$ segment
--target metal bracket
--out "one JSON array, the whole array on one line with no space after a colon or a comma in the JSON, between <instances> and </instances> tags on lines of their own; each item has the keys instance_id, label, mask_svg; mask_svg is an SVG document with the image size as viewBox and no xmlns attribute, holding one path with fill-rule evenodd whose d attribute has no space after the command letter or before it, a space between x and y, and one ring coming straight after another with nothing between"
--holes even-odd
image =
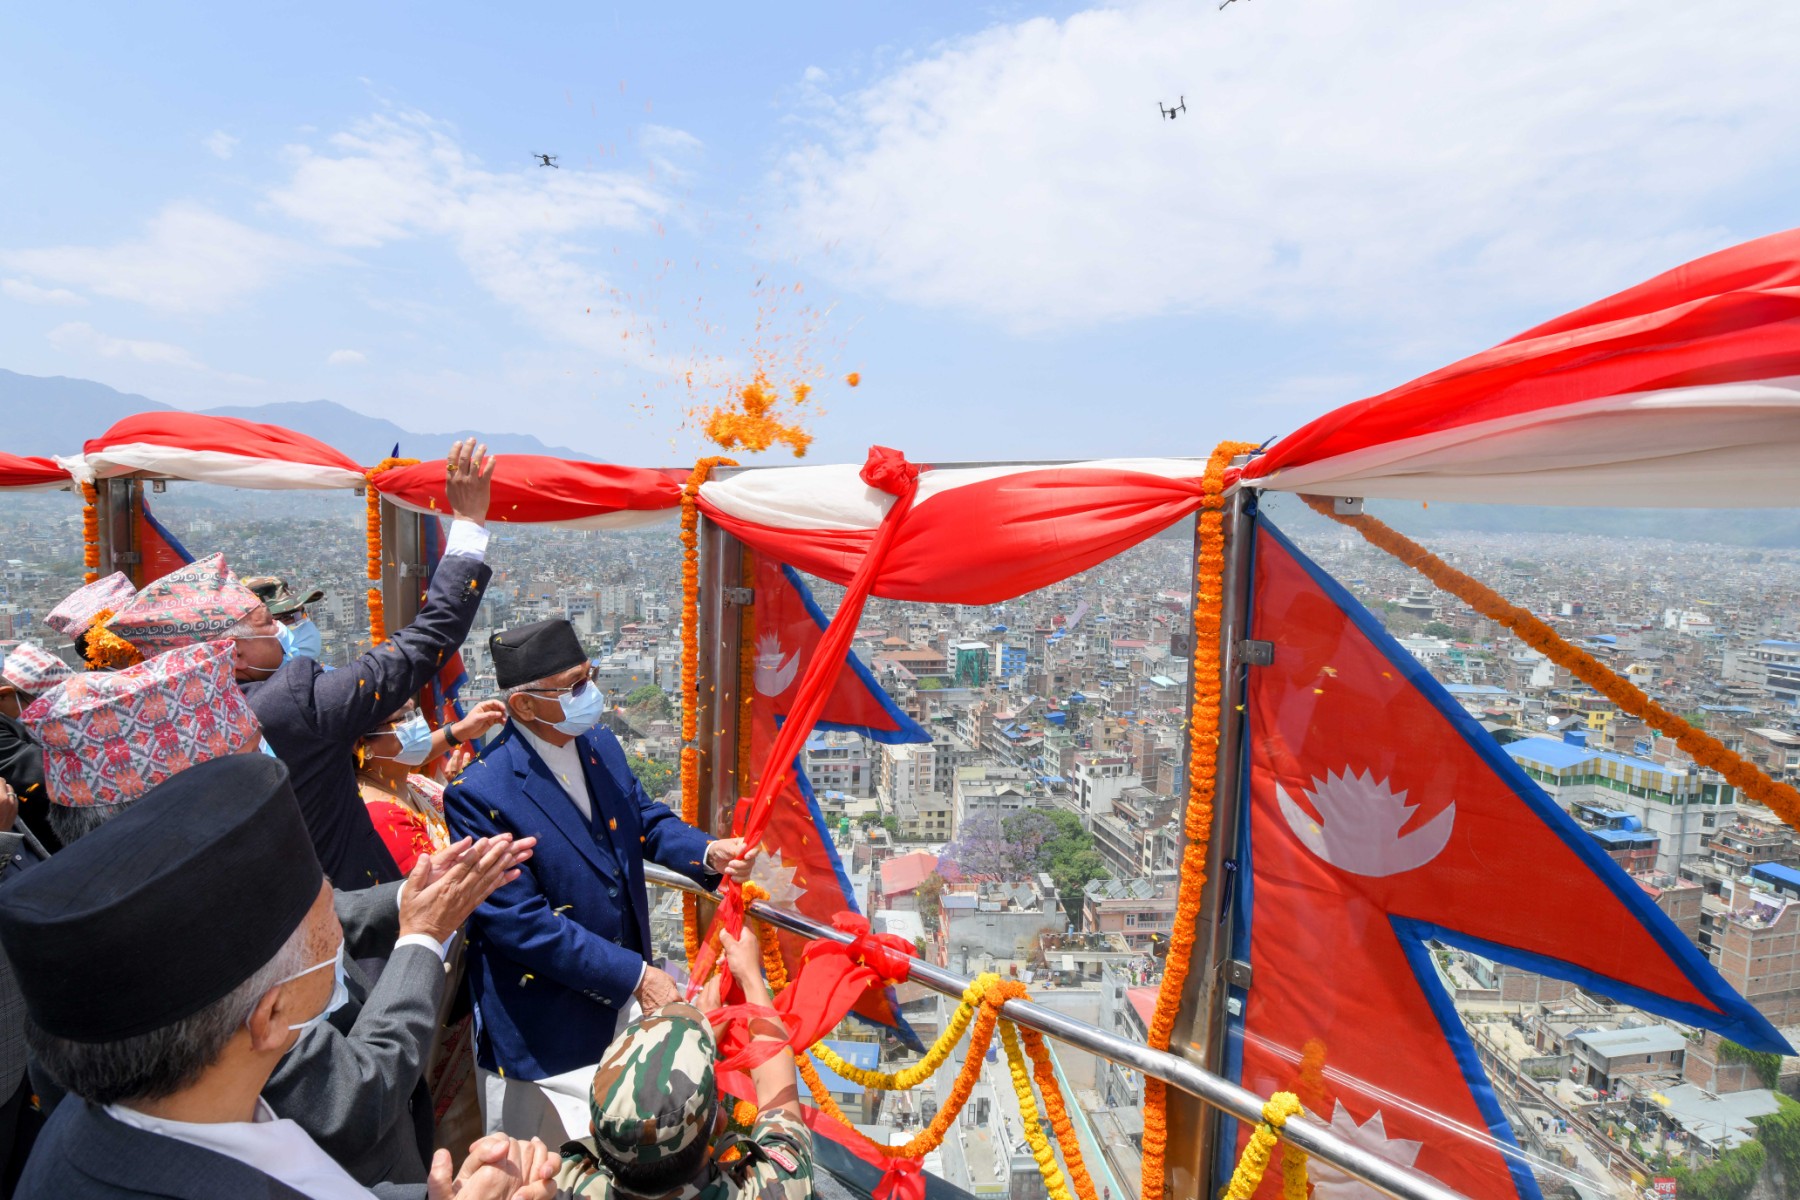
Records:
<instances>
[{"instance_id":1,"label":"metal bracket","mask_svg":"<svg viewBox=\"0 0 1800 1200\"><path fill-rule=\"evenodd\" d=\"M1252 985L1252 967L1250 963L1242 960L1231 960L1227 966L1227 981L1232 986L1247 989Z\"/></svg>"},{"instance_id":2,"label":"metal bracket","mask_svg":"<svg viewBox=\"0 0 1800 1200\"><path fill-rule=\"evenodd\" d=\"M1361 515L1364 510L1364 499L1360 497L1333 497L1332 502L1334 515L1341 516L1348 516Z\"/></svg>"},{"instance_id":3,"label":"metal bracket","mask_svg":"<svg viewBox=\"0 0 1800 1200\"><path fill-rule=\"evenodd\" d=\"M427 578L432 574L425 563L401 562L396 564L398 572L400 578Z\"/></svg>"},{"instance_id":4,"label":"metal bracket","mask_svg":"<svg viewBox=\"0 0 1800 1200\"><path fill-rule=\"evenodd\" d=\"M1268 666L1273 664L1274 660L1275 647L1272 641L1245 639L1238 643L1238 653L1241 661L1251 666Z\"/></svg>"},{"instance_id":5,"label":"metal bracket","mask_svg":"<svg viewBox=\"0 0 1800 1200\"><path fill-rule=\"evenodd\" d=\"M141 555L135 551L114 551L111 555L112 562L116 565L138 565L141 561Z\"/></svg>"},{"instance_id":6,"label":"metal bracket","mask_svg":"<svg viewBox=\"0 0 1800 1200\"><path fill-rule=\"evenodd\" d=\"M755 596L755 588L737 586L729 586L722 589L723 600L727 605L738 606L750 606L754 604Z\"/></svg>"},{"instance_id":7,"label":"metal bracket","mask_svg":"<svg viewBox=\"0 0 1800 1200\"><path fill-rule=\"evenodd\" d=\"M159 478L151 481L152 488L152 492L156 494L161 494L166 493L168 480Z\"/></svg>"}]
</instances>

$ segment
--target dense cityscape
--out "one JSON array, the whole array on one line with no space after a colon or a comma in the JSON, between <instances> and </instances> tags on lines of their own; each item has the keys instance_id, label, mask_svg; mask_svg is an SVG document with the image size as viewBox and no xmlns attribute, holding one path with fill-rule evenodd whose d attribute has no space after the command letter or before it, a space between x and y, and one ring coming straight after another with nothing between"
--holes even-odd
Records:
<instances>
[{"instance_id":1,"label":"dense cityscape","mask_svg":"<svg viewBox=\"0 0 1800 1200\"><path fill-rule=\"evenodd\" d=\"M897 705L932 734L929 743L883 746L844 732L814 733L803 758L860 908L939 963L969 975L988 970L1027 979L1037 1001L1134 1040L1144 1040L1174 914L1184 772L1191 526L1183 525L1079 576L1006 605L981 608L871 601L855 645ZM1546 659L1350 534L1302 513L1282 512L1303 549L1352 591L1760 1011L1790 1034L1800 1033L1800 846L1786 826ZM1443 946L1434 958L1545 1194L1634 1196L1641 1180L1677 1178L1702 1197L1720 1176L1763 1164L1757 1119L1791 1118L1800 1060L1757 1054L1567 984ZM1446 559L1539 614L1620 673L1784 780L1800 778L1800 553L1596 535L1441 533L1431 540ZM672 792L679 749L680 552L670 529L621 534L498 528L490 558L497 570L466 651L469 699L493 693L489 632L565 613L583 636L613 707L611 722L652 794ZM275 573L326 593L312 608L329 661L341 665L368 646L360 501L333 497L299 502L180 486L153 499L159 519L196 555L221 550L240 575ZM8 510L0 642L47 638L36 619L79 581L80 511L66 496L38 496ZM927 1167L974 1194L1043 1195L1001 1061L985 1071L965 1119ZM1143 1079L1111 1063L1059 1047L1056 1064L1079 1107L1088 1167L1109 1196L1137 1195ZM868 1092L826 1072L840 1103L883 1138L930 1120L951 1073L915 1092ZM892 1071L917 1056L852 1021L831 1044L849 1062ZM951 1007L925 988L903 984L896 998L912 1029L929 1044ZM665 894L654 922L661 955L680 960L679 905ZM815 585L828 612L834 589Z\"/></svg>"}]
</instances>

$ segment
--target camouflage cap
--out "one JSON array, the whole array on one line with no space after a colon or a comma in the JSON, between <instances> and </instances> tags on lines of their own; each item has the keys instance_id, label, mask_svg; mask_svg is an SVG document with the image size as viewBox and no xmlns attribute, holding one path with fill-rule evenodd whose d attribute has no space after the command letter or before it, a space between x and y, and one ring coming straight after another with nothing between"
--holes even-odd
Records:
<instances>
[{"instance_id":1,"label":"camouflage cap","mask_svg":"<svg viewBox=\"0 0 1800 1200\"><path fill-rule=\"evenodd\" d=\"M717 1103L714 1073L715 1043L708 1021L690 1004L672 1004L633 1021L611 1045L596 1071L590 1096L592 1132L596 1145L621 1163L648 1164L671 1157L701 1140L710 1139Z\"/></svg>"}]
</instances>

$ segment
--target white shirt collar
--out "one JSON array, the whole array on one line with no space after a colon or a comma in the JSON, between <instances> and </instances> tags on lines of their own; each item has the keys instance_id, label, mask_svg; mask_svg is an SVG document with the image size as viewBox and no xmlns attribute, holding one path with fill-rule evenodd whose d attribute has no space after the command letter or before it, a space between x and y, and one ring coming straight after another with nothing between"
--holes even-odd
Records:
<instances>
[{"instance_id":1,"label":"white shirt collar","mask_svg":"<svg viewBox=\"0 0 1800 1200\"><path fill-rule=\"evenodd\" d=\"M579 739L573 740L562 746L556 746L532 732L521 723L514 721L514 726L536 752L559 783L585 821L592 822L592 802L585 774L582 767Z\"/></svg>"},{"instance_id":2,"label":"white shirt collar","mask_svg":"<svg viewBox=\"0 0 1800 1200\"><path fill-rule=\"evenodd\" d=\"M180 1141L240 1161L314 1200L371 1200L373 1193L358 1183L293 1121L277 1117L260 1096L252 1122L190 1123L156 1117L119 1104L107 1105L104 1111L123 1124L142 1131Z\"/></svg>"}]
</instances>

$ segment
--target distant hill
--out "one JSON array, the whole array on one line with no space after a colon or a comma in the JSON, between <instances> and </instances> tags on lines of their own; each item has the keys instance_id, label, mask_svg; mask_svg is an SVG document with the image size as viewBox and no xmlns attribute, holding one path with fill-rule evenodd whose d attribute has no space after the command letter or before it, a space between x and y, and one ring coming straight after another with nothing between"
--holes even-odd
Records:
<instances>
[{"instance_id":1,"label":"distant hill","mask_svg":"<svg viewBox=\"0 0 1800 1200\"><path fill-rule=\"evenodd\" d=\"M65 377L33 377L0 368L0 413L4 413L4 425L0 429L0 450L23 455L77 454L85 440L102 432L124 416L146 411L167 409L172 407L135 394L123 393L96 382Z\"/></svg>"},{"instance_id":2,"label":"distant hill","mask_svg":"<svg viewBox=\"0 0 1800 1200\"><path fill-rule=\"evenodd\" d=\"M219 407L202 411L212 414L274 424L319 439L367 466L388 455L397 442L403 456L422 458L441 457L455 440L472 436L482 439L494 453L547 455L593 462L593 456L565 447L549 446L530 434L480 432L466 429L445 433L421 433L407 430L387 419L367 416L330 401L320 400L307 402L285 402L254 406Z\"/></svg>"},{"instance_id":3,"label":"distant hill","mask_svg":"<svg viewBox=\"0 0 1800 1200\"><path fill-rule=\"evenodd\" d=\"M25 455L74 454L86 439L99 435L124 416L147 411L168 410L173 407L139 395L123 393L96 382L63 377L35 377L0 369L0 412L5 419L0 431L0 450ZM496 453L537 454L591 461L594 457L566 447L548 446L532 435L461 430L443 433L412 432L389 420L367 416L328 400L214 408L205 412L283 426L325 442L361 463L372 463L389 454L396 442L406 456L424 458L440 457L456 438L478 436Z\"/></svg>"}]
</instances>

